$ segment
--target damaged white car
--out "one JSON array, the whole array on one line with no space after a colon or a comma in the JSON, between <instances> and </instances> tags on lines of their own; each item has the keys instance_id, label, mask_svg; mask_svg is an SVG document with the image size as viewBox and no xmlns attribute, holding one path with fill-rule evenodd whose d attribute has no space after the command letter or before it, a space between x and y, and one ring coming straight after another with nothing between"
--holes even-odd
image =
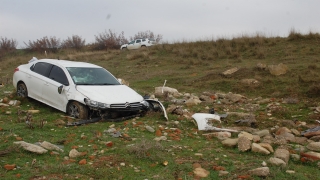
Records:
<instances>
[{"instance_id":1,"label":"damaged white car","mask_svg":"<svg viewBox=\"0 0 320 180\"><path fill-rule=\"evenodd\" d=\"M159 101L145 99L135 91L129 87L120 83L111 73L102 67L90 63L50 59L39 59L33 58L26 64L21 65L16 68L13 77L13 84L16 89L17 95L21 97L29 97L39 101L66 113L70 116L75 118L88 120L94 118L100 117L100 119L113 120L126 117L131 117L143 114L150 109L160 109L165 111L163 106Z\"/></svg>"}]
</instances>

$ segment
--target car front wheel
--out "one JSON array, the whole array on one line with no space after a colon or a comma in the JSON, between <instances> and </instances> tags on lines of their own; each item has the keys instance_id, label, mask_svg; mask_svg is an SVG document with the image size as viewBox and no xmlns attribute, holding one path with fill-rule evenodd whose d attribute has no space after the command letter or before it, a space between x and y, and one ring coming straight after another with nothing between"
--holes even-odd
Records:
<instances>
[{"instance_id":1,"label":"car front wheel","mask_svg":"<svg viewBox=\"0 0 320 180\"><path fill-rule=\"evenodd\" d=\"M28 95L28 91L26 85L23 83L19 83L17 86L17 96L19 97L26 98Z\"/></svg>"},{"instance_id":2,"label":"car front wheel","mask_svg":"<svg viewBox=\"0 0 320 180\"><path fill-rule=\"evenodd\" d=\"M69 103L68 102L67 110L67 114L72 117L79 119L88 119L88 108L84 105L78 102L74 101L73 101Z\"/></svg>"}]
</instances>

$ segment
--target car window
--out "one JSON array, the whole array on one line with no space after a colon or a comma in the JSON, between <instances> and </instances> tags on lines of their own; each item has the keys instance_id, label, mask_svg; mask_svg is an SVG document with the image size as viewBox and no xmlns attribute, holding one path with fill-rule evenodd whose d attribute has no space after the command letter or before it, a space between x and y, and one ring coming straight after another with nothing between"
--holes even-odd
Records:
<instances>
[{"instance_id":1,"label":"car window","mask_svg":"<svg viewBox=\"0 0 320 180\"><path fill-rule=\"evenodd\" d=\"M42 62L39 62L35 64L33 70L35 72L44 76L48 76L50 70L52 66L51 64Z\"/></svg>"},{"instance_id":2,"label":"car window","mask_svg":"<svg viewBox=\"0 0 320 180\"><path fill-rule=\"evenodd\" d=\"M69 84L68 80L64 72L60 67L53 65L53 66L49 75L49 78L62 84L68 86Z\"/></svg>"},{"instance_id":3,"label":"car window","mask_svg":"<svg viewBox=\"0 0 320 180\"><path fill-rule=\"evenodd\" d=\"M116 78L109 72L103 68L95 68L77 67L67 67L67 69L69 73L72 78L73 82L78 85L120 85L120 84Z\"/></svg>"},{"instance_id":4,"label":"car window","mask_svg":"<svg viewBox=\"0 0 320 180\"><path fill-rule=\"evenodd\" d=\"M134 44L135 41L132 41L128 44Z\"/></svg>"},{"instance_id":5,"label":"car window","mask_svg":"<svg viewBox=\"0 0 320 180\"><path fill-rule=\"evenodd\" d=\"M136 40L136 43L140 43L141 42L140 38L139 40Z\"/></svg>"}]
</instances>

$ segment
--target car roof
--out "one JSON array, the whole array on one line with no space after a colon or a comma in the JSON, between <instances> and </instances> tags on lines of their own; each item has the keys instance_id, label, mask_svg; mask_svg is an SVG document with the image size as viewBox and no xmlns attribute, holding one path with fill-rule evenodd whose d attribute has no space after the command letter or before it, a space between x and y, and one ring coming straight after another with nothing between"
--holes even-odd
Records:
<instances>
[{"instance_id":1,"label":"car roof","mask_svg":"<svg viewBox=\"0 0 320 180\"><path fill-rule=\"evenodd\" d=\"M85 62L73 61L65 60L49 59L41 59L33 62L45 62L50 63L55 65L59 65L63 67L86 67L99 68L103 68L97 65Z\"/></svg>"}]
</instances>

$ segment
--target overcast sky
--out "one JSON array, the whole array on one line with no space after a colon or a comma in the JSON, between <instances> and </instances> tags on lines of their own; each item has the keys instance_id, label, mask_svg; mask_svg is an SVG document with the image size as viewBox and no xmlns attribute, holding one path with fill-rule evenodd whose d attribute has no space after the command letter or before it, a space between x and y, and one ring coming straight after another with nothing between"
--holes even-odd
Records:
<instances>
[{"instance_id":1,"label":"overcast sky","mask_svg":"<svg viewBox=\"0 0 320 180\"><path fill-rule=\"evenodd\" d=\"M242 35L254 35L258 33L268 36L287 36L292 28L299 32L304 34L310 32L320 32L320 0L0 0L0 37L18 40L18 47L23 47L25 42L38 40L46 36L50 37L54 36L60 40L64 40L73 35L77 35L86 40L86 43L91 43L95 41L95 35L102 33L109 29L119 34L123 31L126 38L128 39L139 32L149 30L157 34L163 35L163 40L167 42L203 40L222 38L238 37Z\"/></svg>"}]
</instances>

